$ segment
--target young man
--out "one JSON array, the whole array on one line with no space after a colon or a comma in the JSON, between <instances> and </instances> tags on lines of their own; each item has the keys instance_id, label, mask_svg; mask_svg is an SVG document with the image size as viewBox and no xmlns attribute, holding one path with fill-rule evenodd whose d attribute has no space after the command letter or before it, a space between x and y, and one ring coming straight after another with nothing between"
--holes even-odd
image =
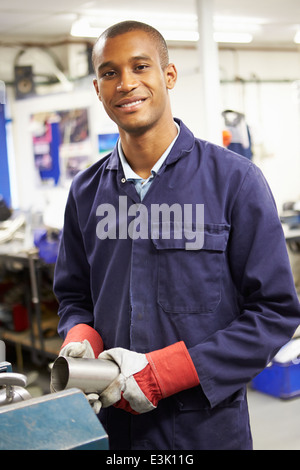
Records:
<instances>
[{"instance_id":1,"label":"young man","mask_svg":"<svg viewBox=\"0 0 300 470\"><path fill-rule=\"evenodd\" d=\"M300 322L300 311L281 226L271 192L259 169L248 160L222 148L195 138L183 123L172 116L168 92L175 86L177 73L174 65L169 63L166 45L159 33L148 25L130 21L112 26L96 41L93 57L96 74L95 90L107 113L118 126L121 138L112 153L77 176L73 181L66 209L64 229L55 274L55 291L60 303L59 333L65 338L61 354L91 357L100 357L115 361L120 367L120 376L99 396L102 406L99 417L108 433L111 449L218 449L252 449L245 385L265 367L275 354L291 337Z\"/></svg>"}]
</instances>

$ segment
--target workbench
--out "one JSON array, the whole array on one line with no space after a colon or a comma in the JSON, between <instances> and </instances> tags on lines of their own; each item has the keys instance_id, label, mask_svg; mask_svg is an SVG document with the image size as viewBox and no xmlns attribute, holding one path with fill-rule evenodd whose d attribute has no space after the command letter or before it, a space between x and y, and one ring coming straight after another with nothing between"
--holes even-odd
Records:
<instances>
[{"instance_id":1,"label":"workbench","mask_svg":"<svg viewBox=\"0 0 300 470\"><path fill-rule=\"evenodd\" d=\"M33 363L40 365L50 359L57 357L62 341L58 336L49 338L44 338L42 326L41 298L40 293L40 274L43 269L52 268L39 257L38 250L34 247L25 250L23 243L16 241L11 241L0 245L0 263L5 265L5 269L9 269L16 264L25 270L25 274L28 282L28 290L25 295L28 314L29 326L28 330L17 332L8 330L4 328L0 329L0 339L2 339L7 343L12 343L16 345L16 349L18 361L22 362L21 348L24 347L30 350ZM53 327L55 328L55 322L57 322L57 318L53 317Z\"/></svg>"}]
</instances>

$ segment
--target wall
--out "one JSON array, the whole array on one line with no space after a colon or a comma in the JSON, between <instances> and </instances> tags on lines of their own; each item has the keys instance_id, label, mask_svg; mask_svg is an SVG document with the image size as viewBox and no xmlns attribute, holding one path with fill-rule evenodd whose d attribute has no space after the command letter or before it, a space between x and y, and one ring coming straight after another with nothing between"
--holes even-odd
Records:
<instances>
[{"instance_id":1,"label":"wall","mask_svg":"<svg viewBox=\"0 0 300 470\"><path fill-rule=\"evenodd\" d=\"M300 80L300 53L296 51L258 51L236 50L220 50L219 55L220 76L221 82L221 93L220 112L226 109L231 109L244 113L251 130L254 155L253 160L263 171L272 189L279 211L285 201L296 200L300 199ZM171 59L178 64L179 76L177 88L171 96L175 115L179 115L191 128L197 136L202 137L201 130L201 125L197 111L201 105L200 95L198 91L199 77L199 72L197 68L197 51L190 49L182 51L177 50L171 51Z\"/></svg>"},{"instance_id":2,"label":"wall","mask_svg":"<svg viewBox=\"0 0 300 470\"><path fill-rule=\"evenodd\" d=\"M44 202L42 197L45 192L49 192L47 186L41 184L34 162L33 153L33 145L30 119L31 115L43 112L62 111L79 108L87 108L89 112L88 114L90 129L92 152L91 156L93 161L97 160L98 156L97 143L97 135L106 129L110 129L111 125L99 102L93 89L92 80L91 78L89 85L81 89L75 90L71 93L58 93L50 95L18 101L14 101L12 105L12 116L14 124L14 141L16 168L16 176L18 183L18 197L19 207L26 209L41 209Z\"/></svg>"},{"instance_id":3,"label":"wall","mask_svg":"<svg viewBox=\"0 0 300 470\"><path fill-rule=\"evenodd\" d=\"M299 94L296 81L300 78L300 57L297 51L275 52L269 51L221 50L219 54L221 83L221 93L220 112L225 109L233 109L244 113L250 126L253 142L254 160L262 169L273 191L279 210L285 201L300 198L299 177L300 173L299 110ZM23 208L33 207L42 200L37 194L41 193L34 165L32 142L30 130L30 115L37 112L61 110L77 107L88 107L94 159L98 159L97 134L112 130L112 125L98 101L92 86L92 76L73 83L74 92L65 91L63 84L54 88L55 94L47 94L48 89L44 90L41 96L16 102L11 91L10 106L13 123L14 156L18 193L18 205ZM199 111L201 104L199 70L197 64L197 50L170 48L170 59L176 64L179 74L177 86L170 93L174 115L182 119L198 137L203 137ZM0 67L0 79L6 80L11 71L6 63L5 69ZM5 58L9 59L7 49ZM67 54L65 50L60 55ZM72 46L68 46L69 53ZM74 64L74 53L72 59Z\"/></svg>"},{"instance_id":4,"label":"wall","mask_svg":"<svg viewBox=\"0 0 300 470\"><path fill-rule=\"evenodd\" d=\"M300 198L300 142L299 138L300 122L300 102L299 98L300 56L299 52L258 51L224 51L220 56L220 63L224 82L222 86L222 103L223 109L233 107L245 113L252 132L254 153L254 161L263 171L273 191L279 210L284 202ZM230 83L231 78L240 77L242 81Z\"/></svg>"}]
</instances>

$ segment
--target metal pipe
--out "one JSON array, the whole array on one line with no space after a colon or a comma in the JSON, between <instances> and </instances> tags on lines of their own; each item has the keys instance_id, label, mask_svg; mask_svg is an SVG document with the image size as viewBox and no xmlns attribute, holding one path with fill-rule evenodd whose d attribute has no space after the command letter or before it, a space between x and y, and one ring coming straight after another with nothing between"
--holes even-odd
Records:
<instances>
[{"instance_id":1,"label":"metal pipe","mask_svg":"<svg viewBox=\"0 0 300 470\"><path fill-rule=\"evenodd\" d=\"M120 373L119 367L113 362L108 360L100 359L77 358L69 357L59 356L55 361L52 367L51 374L51 381L52 389L56 392L72 388L78 388L85 393L101 393Z\"/></svg>"}]
</instances>

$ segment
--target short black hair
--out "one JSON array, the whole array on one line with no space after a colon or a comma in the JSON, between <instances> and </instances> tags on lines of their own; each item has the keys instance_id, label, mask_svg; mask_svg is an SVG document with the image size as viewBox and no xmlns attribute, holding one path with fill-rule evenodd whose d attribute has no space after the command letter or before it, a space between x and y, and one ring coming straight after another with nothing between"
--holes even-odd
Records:
<instances>
[{"instance_id":1,"label":"short black hair","mask_svg":"<svg viewBox=\"0 0 300 470\"><path fill-rule=\"evenodd\" d=\"M95 44L93 49L92 60L94 64L95 52L95 47L97 43L100 39L105 40L109 38L113 38L120 35L133 31L140 30L145 32L150 35L157 45L160 59L161 66L163 70L166 68L169 63L169 57L168 48L165 40L161 33L153 27L145 23L137 21L131 20L128 20L115 24L108 28L100 35Z\"/></svg>"}]
</instances>

